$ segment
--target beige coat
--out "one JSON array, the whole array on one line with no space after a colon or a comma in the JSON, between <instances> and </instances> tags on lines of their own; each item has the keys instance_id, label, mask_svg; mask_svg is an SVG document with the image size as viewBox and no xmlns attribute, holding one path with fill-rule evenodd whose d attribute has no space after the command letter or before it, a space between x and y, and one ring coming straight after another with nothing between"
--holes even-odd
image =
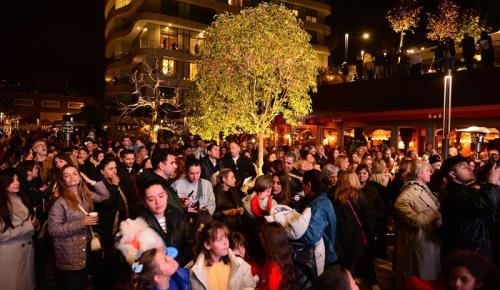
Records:
<instances>
[{"instance_id":1,"label":"beige coat","mask_svg":"<svg viewBox=\"0 0 500 290\"><path fill-rule=\"evenodd\" d=\"M255 288L256 284L251 272L251 266L241 259L237 259L231 250L229 250L229 258L231 271L228 290L252 290ZM190 290L209 290L208 285L208 279L206 269L206 262L204 254L200 254L194 264L190 269Z\"/></svg>"},{"instance_id":2,"label":"beige coat","mask_svg":"<svg viewBox=\"0 0 500 290\"><path fill-rule=\"evenodd\" d=\"M33 234L35 230L29 219L29 211L17 195L9 195L10 204L9 207L12 214L12 222L15 228L9 228L3 232L5 226L0 220L0 289L5 290L32 290L35 288Z\"/></svg>"},{"instance_id":3,"label":"beige coat","mask_svg":"<svg viewBox=\"0 0 500 290\"><path fill-rule=\"evenodd\" d=\"M416 181L410 181L405 184L400 195L395 202L395 209L398 221L397 228L397 232L395 266L397 283L400 287L410 276L415 275L425 280L435 280L440 269L440 243L437 239L435 221L440 215L439 210L439 202L426 185Z\"/></svg>"}]
</instances>

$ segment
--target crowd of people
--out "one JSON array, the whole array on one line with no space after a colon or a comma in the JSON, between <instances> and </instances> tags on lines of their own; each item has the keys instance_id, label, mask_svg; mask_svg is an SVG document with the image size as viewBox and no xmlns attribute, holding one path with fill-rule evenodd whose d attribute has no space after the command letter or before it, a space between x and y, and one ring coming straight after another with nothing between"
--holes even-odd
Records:
<instances>
[{"instance_id":1,"label":"crowd of people","mask_svg":"<svg viewBox=\"0 0 500 290\"><path fill-rule=\"evenodd\" d=\"M380 289L374 263L375 258L388 259L388 247L394 245L393 265L395 289L494 289L499 285L496 265L500 262L500 228L497 217L500 212L500 167L498 147L481 153L481 161L456 154L445 160L429 144L422 153L411 151L404 153L393 148L358 146L351 151L321 145L265 146L265 161L260 172L256 165L257 148L254 143L235 139L218 143L191 138L185 144L160 138L158 143L148 143L125 136L118 141L100 138L79 139L76 135L68 147L56 137L38 131L27 136L0 136L0 290L65 289L202 289L208 290L238 289L326 289L355 290L359 287Z\"/></svg>"}]
</instances>

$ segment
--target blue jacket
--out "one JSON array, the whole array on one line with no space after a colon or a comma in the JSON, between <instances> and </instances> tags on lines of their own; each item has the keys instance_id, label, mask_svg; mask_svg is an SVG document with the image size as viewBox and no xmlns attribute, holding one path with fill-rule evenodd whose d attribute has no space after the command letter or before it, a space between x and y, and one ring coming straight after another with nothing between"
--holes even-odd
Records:
<instances>
[{"instance_id":1,"label":"blue jacket","mask_svg":"<svg viewBox=\"0 0 500 290\"><path fill-rule=\"evenodd\" d=\"M190 289L189 284L189 270L185 268L179 268L171 277L169 282L169 286L168 290L188 290ZM158 288L154 287L156 288L147 289L150 290L158 290Z\"/></svg>"},{"instance_id":2,"label":"blue jacket","mask_svg":"<svg viewBox=\"0 0 500 290\"><path fill-rule=\"evenodd\" d=\"M335 251L336 227L336 215L332 204L325 193L322 193L315 196L308 206L311 208L311 217L308 228L299 241L311 246L317 243L322 237L324 241L326 253L326 265L336 261L338 258Z\"/></svg>"}]
</instances>

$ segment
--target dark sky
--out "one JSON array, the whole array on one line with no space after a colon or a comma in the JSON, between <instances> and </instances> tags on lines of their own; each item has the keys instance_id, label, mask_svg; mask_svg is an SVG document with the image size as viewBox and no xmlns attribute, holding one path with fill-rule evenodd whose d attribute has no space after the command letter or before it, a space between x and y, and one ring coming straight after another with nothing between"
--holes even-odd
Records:
<instances>
[{"instance_id":1,"label":"dark sky","mask_svg":"<svg viewBox=\"0 0 500 290\"><path fill-rule=\"evenodd\" d=\"M0 79L5 79L11 81L20 81L28 88L35 86L42 91L81 91L84 96L102 96L104 80L103 74L104 64L104 35L103 31L104 23L103 1L97 0L84 1L60 0L34 0L32 1L3 1L0 5L0 32L2 36L0 47Z\"/></svg>"},{"instance_id":2,"label":"dark sky","mask_svg":"<svg viewBox=\"0 0 500 290\"><path fill-rule=\"evenodd\" d=\"M81 91L84 96L102 97L104 84L104 14L103 10L104 0L75 1L71 0L33 0L31 1L1 1L0 8L0 34L2 38L0 45L0 80L21 81L26 88L37 88L42 91ZM333 51L337 63L343 58L344 35L347 31L350 35L350 51L353 53L362 49L373 51L380 46L397 43L398 39L388 26L385 15L392 2L387 0L329 0L332 5L332 14L327 21L332 25L333 39L337 39L338 47ZM499 29L500 17L500 0L457 0L463 6L480 8L495 29ZM425 23L422 19L422 23L414 35L405 38L409 45L428 45L429 43L425 38ZM436 4L437 0L420 0L426 11L431 11ZM361 38L362 32L368 32L372 35L369 41L365 41Z\"/></svg>"}]
</instances>

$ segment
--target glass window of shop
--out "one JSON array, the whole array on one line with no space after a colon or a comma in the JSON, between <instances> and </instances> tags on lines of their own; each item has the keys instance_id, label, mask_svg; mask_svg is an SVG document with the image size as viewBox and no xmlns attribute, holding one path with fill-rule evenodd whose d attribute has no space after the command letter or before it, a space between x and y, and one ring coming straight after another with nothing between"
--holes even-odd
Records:
<instances>
[{"instance_id":1,"label":"glass window of shop","mask_svg":"<svg viewBox=\"0 0 500 290\"><path fill-rule=\"evenodd\" d=\"M162 73L165 75L171 76L175 74L176 73L175 66L175 61L172 59L170 59L164 58L162 64Z\"/></svg>"},{"instance_id":2,"label":"glass window of shop","mask_svg":"<svg viewBox=\"0 0 500 290\"><path fill-rule=\"evenodd\" d=\"M178 30L179 29L171 27L165 26L161 28L160 43L160 47L169 50L174 50L178 49L178 40L177 38Z\"/></svg>"}]
</instances>

